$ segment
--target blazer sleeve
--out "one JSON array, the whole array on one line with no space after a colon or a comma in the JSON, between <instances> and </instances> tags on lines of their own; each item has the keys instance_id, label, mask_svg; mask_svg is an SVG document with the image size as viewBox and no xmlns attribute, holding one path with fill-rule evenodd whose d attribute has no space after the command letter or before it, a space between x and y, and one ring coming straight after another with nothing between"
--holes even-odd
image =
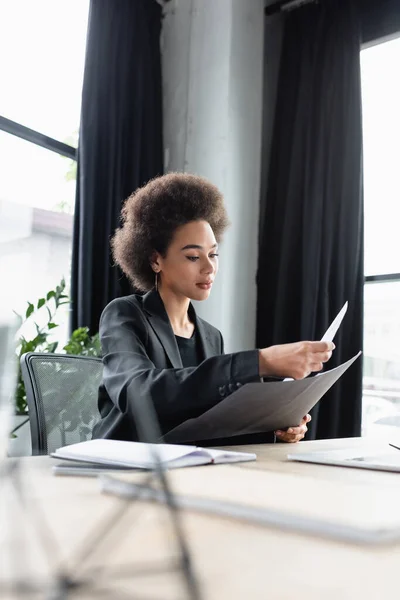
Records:
<instances>
[{"instance_id":1,"label":"blazer sleeve","mask_svg":"<svg viewBox=\"0 0 400 600\"><path fill-rule=\"evenodd\" d=\"M134 419L134 402L146 401L146 397L152 399L161 426L164 431L190 418L196 417L218 403L246 382L259 381L258 350L253 350L224 355L219 355L206 359L198 367L158 369L147 354L148 324L141 310L121 297L109 304L103 312L100 323L100 337L102 346L104 367L103 382L109 396L113 403L124 415L128 415Z\"/></svg>"}]
</instances>

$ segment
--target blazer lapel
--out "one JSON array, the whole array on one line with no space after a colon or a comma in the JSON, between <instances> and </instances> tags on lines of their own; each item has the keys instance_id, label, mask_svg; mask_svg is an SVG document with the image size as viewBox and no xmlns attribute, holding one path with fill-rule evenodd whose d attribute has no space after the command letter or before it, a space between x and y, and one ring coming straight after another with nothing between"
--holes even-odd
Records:
<instances>
[{"instance_id":1,"label":"blazer lapel","mask_svg":"<svg viewBox=\"0 0 400 600\"><path fill-rule=\"evenodd\" d=\"M151 326L163 347L171 363L173 368L182 368L182 363L181 358L173 330L161 299L158 293L154 289L143 296L143 307L147 314Z\"/></svg>"},{"instance_id":2,"label":"blazer lapel","mask_svg":"<svg viewBox=\"0 0 400 600\"><path fill-rule=\"evenodd\" d=\"M190 303L189 311L189 315L192 320L195 324L198 337L203 360L219 354L219 350L214 343L215 341L212 336L210 336L202 320L198 318L193 306Z\"/></svg>"},{"instance_id":3,"label":"blazer lapel","mask_svg":"<svg viewBox=\"0 0 400 600\"><path fill-rule=\"evenodd\" d=\"M153 290L143 296L143 307L148 317L151 326L163 347L171 363L174 368L182 368L182 362L175 336L163 303L157 291ZM197 317L194 307L190 303L188 313L191 320L195 325L198 337L202 360L212 357L220 353L217 340L207 329L206 325L201 319Z\"/></svg>"}]
</instances>

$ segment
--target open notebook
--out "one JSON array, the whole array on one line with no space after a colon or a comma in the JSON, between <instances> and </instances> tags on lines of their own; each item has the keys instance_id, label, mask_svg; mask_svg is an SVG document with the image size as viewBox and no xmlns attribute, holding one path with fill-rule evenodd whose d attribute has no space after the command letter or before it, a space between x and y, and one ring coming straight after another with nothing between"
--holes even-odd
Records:
<instances>
[{"instance_id":1,"label":"open notebook","mask_svg":"<svg viewBox=\"0 0 400 600\"><path fill-rule=\"evenodd\" d=\"M111 468L116 467L147 469L154 469L152 450L156 450L163 465L168 468L175 468L211 464L230 463L256 460L256 454L221 450L184 445L162 444L149 444L145 443L98 439L65 446L56 450L51 456L59 459L89 463L97 465L107 465Z\"/></svg>"}]
</instances>

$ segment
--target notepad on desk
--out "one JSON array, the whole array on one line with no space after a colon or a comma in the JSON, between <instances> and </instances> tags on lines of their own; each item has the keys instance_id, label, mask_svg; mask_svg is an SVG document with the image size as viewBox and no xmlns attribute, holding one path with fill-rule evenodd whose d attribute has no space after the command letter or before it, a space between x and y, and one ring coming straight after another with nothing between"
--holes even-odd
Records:
<instances>
[{"instance_id":1,"label":"notepad on desk","mask_svg":"<svg viewBox=\"0 0 400 600\"><path fill-rule=\"evenodd\" d=\"M153 454L155 450L163 466L169 469L211 464L231 463L256 460L256 454L197 447L188 445L166 444L149 444L145 443L113 440L97 439L74 444L57 449L51 456L59 459L112 467L152 470L155 466Z\"/></svg>"}]
</instances>

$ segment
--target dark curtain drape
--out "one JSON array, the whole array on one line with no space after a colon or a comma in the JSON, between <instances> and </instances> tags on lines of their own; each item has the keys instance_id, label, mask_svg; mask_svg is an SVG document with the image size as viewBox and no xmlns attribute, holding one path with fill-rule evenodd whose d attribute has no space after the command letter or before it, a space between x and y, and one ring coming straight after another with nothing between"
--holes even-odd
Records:
<instances>
[{"instance_id":1,"label":"dark curtain drape","mask_svg":"<svg viewBox=\"0 0 400 600\"><path fill-rule=\"evenodd\" d=\"M345 301L349 301L348 312L335 339L336 349L328 367L332 368L362 350L363 330L363 240L361 103L359 54L360 42L358 19L351 2L326 1L294 10L285 19L267 191L262 200L258 275L257 347L308 339L319 339ZM361 434L362 360L359 359L314 409L307 439L355 436Z\"/></svg>"},{"instance_id":2,"label":"dark curtain drape","mask_svg":"<svg viewBox=\"0 0 400 600\"><path fill-rule=\"evenodd\" d=\"M111 299L132 292L128 281L112 263L110 252L110 237L118 225L122 203L136 188L162 172L161 74L159 42L161 23L161 8L155 0L91 0L82 97L82 107L78 159L78 175L74 230L72 270L72 328L87 325L92 333L97 331L101 311Z\"/></svg>"}]
</instances>

